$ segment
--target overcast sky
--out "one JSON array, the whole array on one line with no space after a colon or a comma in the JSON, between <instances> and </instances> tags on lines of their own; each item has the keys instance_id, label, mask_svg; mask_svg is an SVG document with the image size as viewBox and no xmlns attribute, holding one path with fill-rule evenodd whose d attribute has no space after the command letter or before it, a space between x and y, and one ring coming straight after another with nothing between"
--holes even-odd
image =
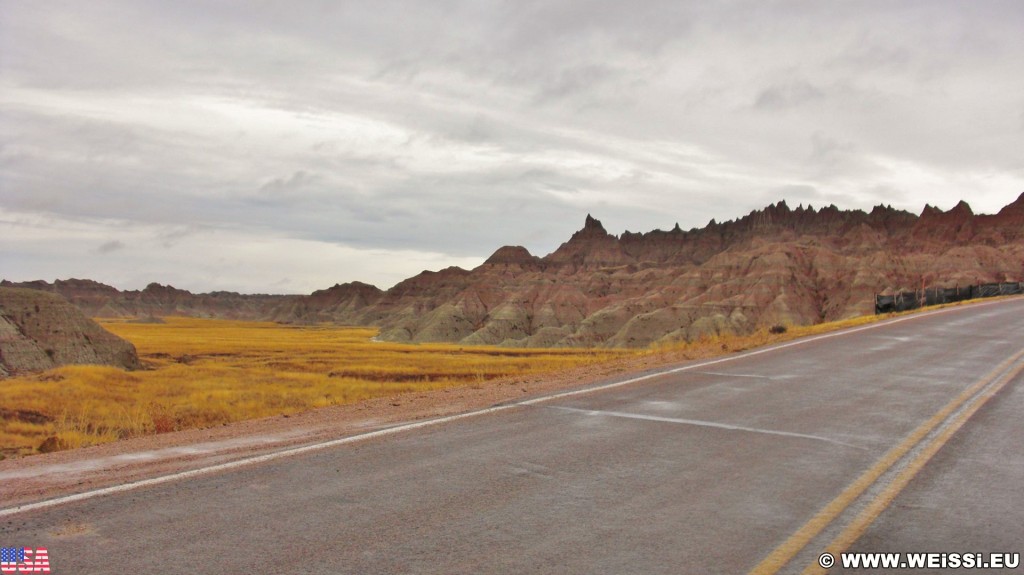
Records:
<instances>
[{"instance_id":1,"label":"overcast sky","mask_svg":"<svg viewBox=\"0 0 1024 575\"><path fill-rule=\"evenodd\" d=\"M155 281L194 291L302 293L357 279L385 288L424 269L476 266L501 245L523 245L539 256L552 251L593 214L612 232L695 227L735 218L776 201L867 209L881 202L918 213L927 202L947 210L964 198L980 213L992 213L1024 193L1024 1L806 2L431 0L291 2L0 0L0 277L11 280L89 278L131 290Z\"/></svg>"}]
</instances>

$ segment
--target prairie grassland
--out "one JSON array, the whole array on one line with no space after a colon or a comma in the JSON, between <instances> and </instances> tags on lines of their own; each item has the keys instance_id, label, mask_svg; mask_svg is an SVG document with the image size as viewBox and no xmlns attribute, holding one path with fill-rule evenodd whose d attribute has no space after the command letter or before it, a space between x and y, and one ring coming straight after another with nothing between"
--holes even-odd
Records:
<instances>
[{"instance_id":1,"label":"prairie grassland","mask_svg":"<svg viewBox=\"0 0 1024 575\"><path fill-rule=\"evenodd\" d=\"M285 414L407 392L476 385L497 377L548 373L583 365L624 360L623 370L634 360L659 363L708 358L881 320L891 316L864 316L813 326L788 326L783 334L763 330L747 335L722 334L693 341L656 345L646 349L526 349L430 344L415 345L375 342L376 328L321 326L287 326L271 323L169 317L162 323L139 323L123 320L98 320L105 328L134 343L147 369L133 372L103 366L66 366L37 375L7 379L0 386L0 457L87 446L147 434L208 427L236 421Z\"/></svg>"},{"instance_id":2,"label":"prairie grassland","mask_svg":"<svg viewBox=\"0 0 1024 575\"><path fill-rule=\"evenodd\" d=\"M146 434L205 427L409 392L479 384L497 377L548 372L638 355L643 351L579 349L514 349L436 344L413 345L373 342L377 329L316 326L287 326L271 323L212 320L171 317L163 323L135 323L123 320L98 320L106 329L134 343L147 369L133 372L102 366L65 366L38 375L7 379L0 387L0 454L23 454L85 446Z\"/></svg>"}]
</instances>

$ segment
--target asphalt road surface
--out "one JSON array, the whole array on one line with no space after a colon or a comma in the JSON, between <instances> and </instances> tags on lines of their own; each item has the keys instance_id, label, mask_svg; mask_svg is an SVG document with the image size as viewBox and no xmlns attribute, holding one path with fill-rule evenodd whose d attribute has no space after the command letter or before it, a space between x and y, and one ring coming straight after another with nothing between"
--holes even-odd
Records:
<instances>
[{"instance_id":1,"label":"asphalt road surface","mask_svg":"<svg viewBox=\"0 0 1024 575\"><path fill-rule=\"evenodd\" d=\"M0 546L47 547L54 574L438 573L580 574L783 573L815 572L821 553L832 552L841 573L842 553L1024 553L1024 298L929 313L642 376L587 390L517 403L472 416L400 430L264 461L59 504L0 512ZM993 573L1024 572L1022 566Z\"/></svg>"}]
</instances>

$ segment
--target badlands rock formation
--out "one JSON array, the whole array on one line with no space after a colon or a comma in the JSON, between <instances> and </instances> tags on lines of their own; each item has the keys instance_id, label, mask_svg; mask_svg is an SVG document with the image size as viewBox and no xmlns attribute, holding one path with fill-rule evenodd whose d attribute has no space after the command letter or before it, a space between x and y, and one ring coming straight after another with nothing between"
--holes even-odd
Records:
<instances>
[{"instance_id":1,"label":"badlands rock formation","mask_svg":"<svg viewBox=\"0 0 1024 575\"><path fill-rule=\"evenodd\" d=\"M247 296L226 293L194 294L154 283L142 291L124 292L85 280L21 285L60 293L91 315L184 315L272 320L286 322L327 322L380 326L382 339L415 342L437 341L515 346L639 346L724 333L743 332L778 324L809 324L873 313L875 293L932 286L939 287L1024 279L1024 195L995 215L975 215L965 201L946 212L927 205L920 215L877 205L870 213L835 208L789 207L784 201L725 224L713 221L701 229L609 234L599 221L587 215L583 228L551 254L539 258L520 246L504 246L473 271L456 268L424 272L385 291L358 282L340 285L305 296Z\"/></svg>"},{"instance_id":2,"label":"badlands rock formation","mask_svg":"<svg viewBox=\"0 0 1024 575\"><path fill-rule=\"evenodd\" d=\"M86 316L77 308L58 295L45 293L36 290L0 287L0 377L16 374L43 370L66 364L101 364L133 369L140 367L136 351L132 344L108 332Z\"/></svg>"}]
</instances>

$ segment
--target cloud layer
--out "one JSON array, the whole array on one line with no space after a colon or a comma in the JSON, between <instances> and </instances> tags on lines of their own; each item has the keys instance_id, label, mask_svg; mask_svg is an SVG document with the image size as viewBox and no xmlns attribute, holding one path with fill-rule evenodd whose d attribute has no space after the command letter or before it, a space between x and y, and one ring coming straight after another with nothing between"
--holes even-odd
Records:
<instances>
[{"instance_id":1,"label":"cloud layer","mask_svg":"<svg viewBox=\"0 0 1024 575\"><path fill-rule=\"evenodd\" d=\"M25 279L84 276L132 289L156 280L199 291L306 292L342 281L363 280L385 287L426 267L473 266L503 244L521 244L542 255L552 250L593 213L614 232L701 226L711 219L730 219L774 201L867 209L880 202L918 212L926 202L947 208L964 198L979 212L992 212L1024 192L1024 7L1018 2L661 2L575 1L307 2L19 2L0 0L0 214L5 223L0 254L4 278Z\"/></svg>"}]
</instances>

